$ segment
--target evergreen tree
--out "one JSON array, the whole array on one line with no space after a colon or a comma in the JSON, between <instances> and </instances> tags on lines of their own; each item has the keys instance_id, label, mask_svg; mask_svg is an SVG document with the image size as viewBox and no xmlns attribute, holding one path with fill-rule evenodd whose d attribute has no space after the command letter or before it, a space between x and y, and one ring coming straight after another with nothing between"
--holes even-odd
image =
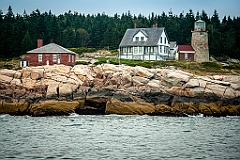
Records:
<instances>
[{"instance_id":1,"label":"evergreen tree","mask_svg":"<svg viewBox=\"0 0 240 160\"><path fill-rule=\"evenodd\" d=\"M86 30L81 28L79 29L77 29L76 32L75 43L75 47L86 47L88 45L90 37Z\"/></svg>"},{"instance_id":2,"label":"evergreen tree","mask_svg":"<svg viewBox=\"0 0 240 160\"><path fill-rule=\"evenodd\" d=\"M134 27L134 23L139 28L151 27L156 24L160 27L165 27L171 42L176 40L178 44L191 44L191 30L193 30L194 22L198 19L205 21L209 37L209 47L210 55L221 56L226 55L232 57L239 58L240 48L240 17L224 17L220 22L218 12L215 10L212 16L208 16L204 10L201 13L197 12L195 17L192 10L185 14L182 12L179 16L172 14L168 16L165 12L159 13L161 14L152 13L147 17L140 14L138 16L132 15L129 11L120 15L116 13L112 18L104 13L93 15L86 15L76 12L69 11L63 14L57 16L52 14L51 10L48 12L41 13L38 9L33 11L28 15L25 10L22 15L17 14L15 17L11 6L9 6L6 15L0 9L0 57L7 58L16 57L36 47L36 41L38 38L42 38L45 44L52 42L59 44L65 47L91 47L102 48L108 46L111 48L117 48L126 30Z\"/></svg>"},{"instance_id":3,"label":"evergreen tree","mask_svg":"<svg viewBox=\"0 0 240 160\"><path fill-rule=\"evenodd\" d=\"M74 47L75 41L75 34L74 29L69 27L70 28L68 28L63 31L62 40L62 45L65 47L69 48Z\"/></svg>"},{"instance_id":4,"label":"evergreen tree","mask_svg":"<svg viewBox=\"0 0 240 160\"><path fill-rule=\"evenodd\" d=\"M23 53L27 53L25 52L32 50L34 47L32 39L28 31L27 30L26 34L25 34L23 39L22 40L21 44Z\"/></svg>"}]
</instances>

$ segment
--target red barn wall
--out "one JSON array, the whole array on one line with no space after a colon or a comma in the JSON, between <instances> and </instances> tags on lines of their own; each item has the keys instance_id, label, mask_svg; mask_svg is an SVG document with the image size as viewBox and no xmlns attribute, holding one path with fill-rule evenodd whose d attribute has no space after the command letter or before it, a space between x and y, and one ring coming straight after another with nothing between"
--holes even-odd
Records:
<instances>
[{"instance_id":1,"label":"red barn wall","mask_svg":"<svg viewBox=\"0 0 240 160\"><path fill-rule=\"evenodd\" d=\"M188 57L189 58L185 59L185 53L179 53L179 60L187 60L194 61L194 54L192 53L188 53Z\"/></svg>"},{"instance_id":2,"label":"red barn wall","mask_svg":"<svg viewBox=\"0 0 240 160\"><path fill-rule=\"evenodd\" d=\"M38 60L38 55L40 54L36 54L36 53L34 54L28 54L28 58L29 66L36 66L47 65L47 61L49 61L49 65L58 64L58 61L54 62L53 61L53 54L42 54L42 60L40 63ZM65 54L56 54L57 56L57 60L59 57L60 61L60 64L69 65L73 65L75 64L76 56L77 55L73 54L64 53ZM69 57L68 57L70 54L70 63L69 61ZM73 55L73 59L72 61L72 56Z\"/></svg>"}]
</instances>

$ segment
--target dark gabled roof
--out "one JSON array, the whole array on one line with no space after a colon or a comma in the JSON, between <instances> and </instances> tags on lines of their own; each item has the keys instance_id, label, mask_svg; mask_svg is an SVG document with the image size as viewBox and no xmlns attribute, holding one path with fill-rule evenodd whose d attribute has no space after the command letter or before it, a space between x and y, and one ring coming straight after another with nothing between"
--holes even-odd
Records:
<instances>
[{"instance_id":1,"label":"dark gabled roof","mask_svg":"<svg viewBox=\"0 0 240 160\"><path fill-rule=\"evenodd\" d=\"M127 30L119 46L121 47L134 46L152 46L157 45L162 34L165 28L163 27L161 28L145 28L127 29ZM146 33L147 40L145 41L135 41L134 43L133 39L134 35L135 35L140 31L145 35Z\"/></svg>"},{"instance_id":2,"label":"dark gabled roof","mask_svg":"<svg viewBox=\"0 0 240 160\"><path fill-rule=\"evenodd\" d=\"M195 52L195 51L192 47L191 45L178 45L178 50L181 51L190 51Z\"/></svg>"},{"instance_id":3,"label":"dark gabled roof","mask_svg":"<svg viewBox=\"0 0 240 160\"><path fill-rule=\"evenodd\" d=\"M146 37L148 38L148 34L143 30L140 30L134 34L133 37L140 32Z\"/></svg>"},{"instance_id":4,"label":"dark gabled roof","mask_svg":"<svg viewBox=\"0 0 240 160\"><path fill-rule=\"evenodd\" d=\"M59 54L64 53L76 54L76 53L69 50L61 46L54 43L50 43L50 44L45 45L39 48L37 48L27 52L28 53L35 53L33 54L37 53L35 54L44 53L42 54L47 53L61 53Z\"/></svg>"}]
</instances>

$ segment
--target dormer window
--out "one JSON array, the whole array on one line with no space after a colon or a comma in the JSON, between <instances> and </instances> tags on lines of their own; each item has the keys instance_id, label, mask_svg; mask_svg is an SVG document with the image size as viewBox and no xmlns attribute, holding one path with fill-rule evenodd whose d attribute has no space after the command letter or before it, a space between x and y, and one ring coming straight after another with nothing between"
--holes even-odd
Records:
<instances>
[{"instance_id":1,"label":"dormer window","mask_svg":"<svg viewBox=\"0 0 240 160\"><path fill-rule=\"evenodd\" d=\"M137 31L133 36L133 41L136 42L142 41L146 41L148 37L145 31L141 30Z\"/></svg>"}]
</instances>

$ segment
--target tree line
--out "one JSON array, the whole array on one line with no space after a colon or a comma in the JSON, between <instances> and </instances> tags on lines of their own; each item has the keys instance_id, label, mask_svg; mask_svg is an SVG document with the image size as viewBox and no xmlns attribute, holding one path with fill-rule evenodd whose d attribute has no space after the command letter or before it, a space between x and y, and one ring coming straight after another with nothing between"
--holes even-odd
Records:
<instances>
[{"instance_id":1,"label":"tree line","mask_svg":"<svg viewBox=\"0 0 240 160\"><path fill-rule=\"evenodd\" d=\"M210 55L218 57L228 56L234 58L239 58L240 50L240 17L225 17L220 21L217 11L215 10L212 16L208 16L204 10L200 14L198 11L195 15L191 9L186 13L181 13L178 15L163 12L159 14L151 13L146 17L140 14L138 15L132 15L129 11L120 15L116 13L114 16L109 16L104 13L92 14L94 15L87 14L87 15L76 12L69 11L63 14L58 15L54 15L51 11L42 13L37 9L28 14L24 11L22 15L16 14L15 16L10 5L5 15L0 9L0 58L7 58L18 57L30 50L36 48L37 39L42 38L45 44L53 42L67 48L76 48L81 47L102 48L107 47L111 49L117 49L127 28L133 28L134 24L139 28L151 27L157 24L158 27L165 27L169 37L170 41L177 41L178 44L191 44L191 30L193 30L195 20L201 19L206 22L209 36L209 45Z\"/></svg>"}]
</instances>

